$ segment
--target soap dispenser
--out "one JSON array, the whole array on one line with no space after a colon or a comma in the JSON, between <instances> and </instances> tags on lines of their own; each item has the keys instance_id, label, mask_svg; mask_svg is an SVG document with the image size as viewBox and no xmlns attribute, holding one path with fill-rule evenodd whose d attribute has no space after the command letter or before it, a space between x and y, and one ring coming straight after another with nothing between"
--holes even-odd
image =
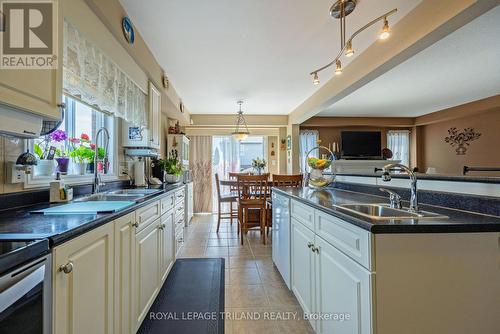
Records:
<instances>
[{"instance_id":1,"label":"soap dispenser","mask_svg":"<svg viewBox=\"0 0 500 334\"><path fill-rule=\"evenodd\" d=\"M71 200L73 197L73 189L70 189L66 188L65 184L63 179L61 179L61 173L57 171L56 175L56 179L50 182L50 202L52 203L61 202L65 202Z\"/></svg>"}]
</instances>

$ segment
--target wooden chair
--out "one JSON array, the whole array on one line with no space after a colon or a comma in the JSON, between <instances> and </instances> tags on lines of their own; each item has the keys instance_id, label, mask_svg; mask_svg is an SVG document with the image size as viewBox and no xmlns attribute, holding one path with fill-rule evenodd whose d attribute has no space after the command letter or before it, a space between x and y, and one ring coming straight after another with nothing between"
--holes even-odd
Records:
<instances>
[{"instance_id":1,"label":"wooden chair","mask_svg":"<svg viewBox=\"0 0 500 334\"><path fill-rule=\"evenodd\" d=\"M238 176L241 175L250 175L250 173L236 172L229 172L228 175L229 180L233 180L236 181ZM233 192L238 192L238 190L237 185L233 186L230 186L230 191Z\"/></svg>"},{"instance_id":2,"label":"wooden chair","mask_svg":"<svg viewBox=\"0 0 500 334\"><path fill-rule=\"evenodd\" d=\"M298 188L302 187L303 183L303 174L288 175L284 175L274 174L272 176L273 187L294 187ZM273 200L269 199L266 204L267 204L266 209L266 225L267 235L269 232L272 227L272 201Z\"/></svg>"},{"instance_id":3,"label":"wooden chair","mask_svg":"<svg viewBox=\"0 0 500 334\"><path fill-rule=\"evenodd\" d=\"M243 246L244 238L249 228L254 227L259 227L260 229L262 241L265 245L266 207L266 202L268 194L268 175L240 175L237 177L238 195L238 220L240 224L241 239L241 243ZM254 210L259 209L259 221L258 225L251 225L250 223L249 216L250 210Z\"/></svg>"},{"instance_id":4,"label":"wooden chair","mask_svg":"<svg viewBox=\"0 0 500 334\"><path fill-rule=\"evenodd\" d=\"M233 211L233 203L237 204L238 194L235 192L231 192L228 194L222 194L220 187L220 182L218 174L216 172L215 176L216 182L216 187L218 199L218 209L217 234L219 231L220 223L221 219L230 219L230 223L232 224L234 218L238 218L238 213L237 209ZM222 212L222 203L229 203L230 208L229 212Z\"/></svg>"}]
</instances>

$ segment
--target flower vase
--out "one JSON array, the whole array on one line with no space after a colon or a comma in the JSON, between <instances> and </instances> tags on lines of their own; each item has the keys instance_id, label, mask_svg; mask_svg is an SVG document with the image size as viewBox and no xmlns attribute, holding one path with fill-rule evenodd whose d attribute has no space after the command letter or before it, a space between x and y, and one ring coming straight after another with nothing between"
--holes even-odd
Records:
<instances>
[{"instance_id":1,"label":"flower vase","mask_svg":"<svg viewBox=\"0 0 500 334\"><path fill-rule=\"evenodd\" d=\"M87 163L85 162L78 162L80 163L76 163L76 170L79 175L85 175L87 167Z\"/></svg>"},{"instance_id":2,"label":"flower vase","mask_svg":"<svg viewBox=\"0 0 500 334\"><path fill-rule=\"evenodd\" d=\"M57 171L61 173L62 174L67 174L68 172L69 163L70 159L67 157L59 157L55 159L57 163Z\"/></svg>"},{"instance_id":3,"label":"flower vase","mask_svg":"<svg viewBox=\"0 0 500 334\"><path fill-rule=\"evenodd\" d=\"M53 160L38 160L38 162L36 166L35 167L35 174L41 176L51 176L54 172L55 165Z\"/></svg>"},{"instance_id":4,"label":"flower vase","mask_svg":"<svg viewBox=\"0 0 500 334\"><path fill-rule=\"evenodd\" d=\"M262 175L262 172L263 168L257 167L253 168L255 169L255 174L258 175Z\"/></svg>"}]
</instances>

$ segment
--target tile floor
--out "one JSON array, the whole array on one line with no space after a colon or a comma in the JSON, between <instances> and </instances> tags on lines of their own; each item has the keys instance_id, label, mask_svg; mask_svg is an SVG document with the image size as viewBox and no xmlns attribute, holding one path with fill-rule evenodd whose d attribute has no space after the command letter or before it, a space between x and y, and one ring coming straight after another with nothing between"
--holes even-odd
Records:
<instances>
[{"instance_id":1,"label":"tile floor","mask_svg":"<svg viewBox=\"0 0 500 334\"><path fill-rule=\"evenodd\" d=\"M249 231L242 247L238 238L236 221L231 225L228 220L222 220L219 232L216 234L217 216L207 215L195 215L188 233L187 241L178 257L225 257L225 309L226 313L225 334L232 334L254 333L263 334L294 333L314 333L308 322L304 320L302 310L292 292L287 288L272 261L271 240L262 245L259 231ZM229 315L232 319L228 320Z\"/></svg>"}]
</instances>

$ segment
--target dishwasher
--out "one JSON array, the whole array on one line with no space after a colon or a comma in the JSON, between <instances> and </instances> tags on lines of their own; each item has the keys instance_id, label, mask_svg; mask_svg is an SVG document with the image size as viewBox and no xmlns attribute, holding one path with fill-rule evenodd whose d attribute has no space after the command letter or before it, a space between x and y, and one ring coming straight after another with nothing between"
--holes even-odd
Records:
<instances>
[{"instance_id":1,"label":"dishwasher","mask_svg":"<svg viewBox=\"0 0 500 334\"><path fill-rule=\"evenodd\" d=\"M4 334L25 333L50 334L52 330L52 309L51 254L31 258L37 255L39 243L35 242L5 241L0 241L0 262L6 271L0 274L0 333ZM31 257L29 260L8 269L6 264L23 258L23 256Z\"/></svg>"}]
</instances>

